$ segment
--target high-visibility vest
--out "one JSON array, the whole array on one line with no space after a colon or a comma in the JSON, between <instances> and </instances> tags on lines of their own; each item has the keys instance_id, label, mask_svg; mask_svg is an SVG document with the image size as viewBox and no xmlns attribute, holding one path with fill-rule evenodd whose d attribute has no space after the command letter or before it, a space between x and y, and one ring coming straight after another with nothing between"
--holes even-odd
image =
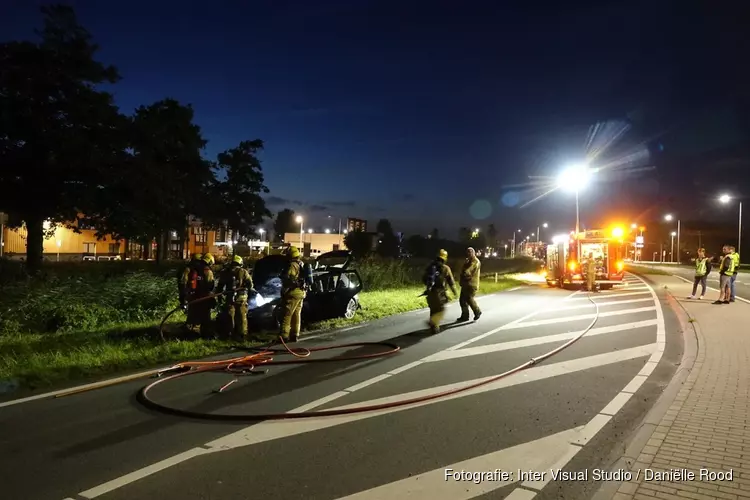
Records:
<instances>
[{"instance_id":1,"label":"high-visibility vest","mask_svg":"<svg viewBox=\"0 0 750 500\"><path fill-rule=\"evenodd\" d=\"M730 255L725 255L722 259L722 266L724 265L724 261L728 259L728 265L726 270L723 275L732 275L734 272L735 267L735 263L734 258Z\"/></svg>"},{"instance_id":2,"label":"high-visibility vest","mask_svg":"<svg viewBox=\"0 0 750 500\"><path fill-rule=\"evenodd\" d=\"M738 272L738 270L740 262L740 257L738 253L734 252L731 256L733 260L733 271L734 273Z\"/></svg>"},{"instance_id":3,"label":"high-visibility vest","mask_svg":"<svg viewBox=\"0 0 750 500\"><path fill-rule=\"evenodd\" d=\"M705 276L706 272L707 266L706 267L707 258L696 258L695 262L696 264L696 270L695 275L699 277Z\"/></svg>"}]
</instances>

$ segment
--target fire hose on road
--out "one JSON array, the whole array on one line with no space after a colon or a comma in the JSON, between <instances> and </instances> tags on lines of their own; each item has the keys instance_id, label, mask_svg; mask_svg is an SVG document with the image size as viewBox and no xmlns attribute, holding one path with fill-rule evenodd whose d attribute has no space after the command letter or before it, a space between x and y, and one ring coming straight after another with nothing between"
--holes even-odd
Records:
<instances>
[{"instance_id":1,"label":"fire hose on road","mask_svg":"<svg viewBox=\"0 0 750 500\"><path fill-rule=\"evenodd\" d=\"M241 422L308 418L351 414L405 406L446 397L487 385L531 367L555 355L576 342L593 328L599 317L599 306L591 297L589 292L588 299L596 308L595 316L589 325L579 334L564 344L540 356L534 358L512 369L490 378L470 385L427 395L388 403L337 409L284 413L248 414L227 414L205 413L171 407L157 402L149 394L156 387L177 379L201 373L224 371L236 377L216 392L221 392L236 381L238 377L263 373L253 371L256 366L263 366L372 359L394 354L400 350L399 346L385 342L368 342L298 349L291 348L279 337L281 349L269 346L249 355L226 360L200 362L196 361L180 363L158 374L168 376L160 378L141 389L138 394L138 400L145 406L153 410L177 416L202 420ZM367 346L384 346L390 349L385 351L334 358L310 358L312 353L339 349L346 349ZM286 360L274 360L274 355L291 354L295 358Z\"/></svg>"}]
</instances>

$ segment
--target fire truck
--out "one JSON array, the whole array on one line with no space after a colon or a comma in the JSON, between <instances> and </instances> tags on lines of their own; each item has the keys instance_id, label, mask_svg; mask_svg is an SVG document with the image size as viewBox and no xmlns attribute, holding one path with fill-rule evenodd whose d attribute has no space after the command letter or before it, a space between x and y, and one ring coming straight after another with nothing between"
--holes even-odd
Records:
<instances>
[{"instance_id":1,"label":"fire truck","mask_svg":"<svg viewBox=\"0 0 750 500\"><path fill-rule=\"evenodd\" d=\"M555 237L552 244L547 246L547 256L545 272L548 285L561 287L586 284L586 263L591 253L596 261L596 275L595 282L602 289L608 289L623 281L626 246L623 240L624 230L618 226L607 230L591 230Z\"/></svg>"}]
</instances>

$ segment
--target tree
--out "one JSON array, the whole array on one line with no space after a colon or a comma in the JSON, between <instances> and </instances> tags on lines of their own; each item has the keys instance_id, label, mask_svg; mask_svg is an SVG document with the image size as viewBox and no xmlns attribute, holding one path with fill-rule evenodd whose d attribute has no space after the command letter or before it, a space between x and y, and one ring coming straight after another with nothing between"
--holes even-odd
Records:
<instances>
[{"instance_id":1,"label":"tree","mask_svg":"<svg viewBox=\"0 0 750 500\"><path fill-rule=\"evenodd\" d=\"M368 234L358 230L349 232L344 238L344 242L346 246L352 253L355 257L360 258L369 255L372 251L372 237Z\"/></svg>"},{"instance_id":2,"label":"tree","mask_svg":"<svg viewBox=\"0 0 750 500\"><path fill-rule=\"evenodd\" d=\"M376 226L376 230L379 234L379 241L377 249L378 254L384 257L394 258L399 255L399 251L400 243L397 237L394 233L391 223L388 219L380 219Z\"/></svg>"},{"instance_id":3,"label":"tree","mask_svg":"<svg viewBox=\"0 0 750 500\"><path fill-rule=\"evenodd\" d=\"M264 218L271 216L260 194L270 192L265 185L261 165L255 154L263 148L263 142L259 140L241 142L237 147L219 154L214 168L216 177L208 186L208 198L211 214L201 218L211 227L226 225L234 231L245 235L254 233L256 227Z\"/></svg>"},{"instance_id":4,"label":"tree","mask_svg":"<svg viewBox=\"0 0 750 500\"><path fill-rule=\"evenodd\" d=\"M278 213L274 222L274 238L278 243L282 240L285 233L291 233L295 223L295 213L292 209L285 208Z\"/></svg>"},{"instance_id":5,"label":"tree","mask_svg":"<svg viewBox=\"0 0 750 500\"><path fill-rule=\"evenodd\" d=\"M74 222L80 213L91 209L105 186L108 172L122 149L121 126L123 122L110 94L96 90L96 84L118 82L119 76L117 70L93 59L98 48L92 41L91 35L78 23L73 9L65 6L43 7L44 24L39 43L25 42L11 42L0 44L0 127L0 199L10 216L9 225L16 228L25 223L27 231L27 264L32 270L42 264L45 219L53 224Z\"/></svg>"},{"instance_id":6,"label":"tree","mask_svg":"<svg viewBox=\"0 0 750 500\"><path fill-rule=\"evenodd\" d=\"M202 158L201 151L206 145L199 126L193 123L194 113L191 105L183 105L172 99L165 99L148 106L140 106L135 112L128 127L129 155L125 162L126 168L121 169L103 191L106 201L101 203L93 221L100 235L109 234L135 240L145 244L157 239L157 261L166 257L166 237L170 231L186 227L190 216L208 215L210 224L212 216L219 216L214 206L209 202L216 180L212 171L214 165Z\"/></svg>"}]
</instances>

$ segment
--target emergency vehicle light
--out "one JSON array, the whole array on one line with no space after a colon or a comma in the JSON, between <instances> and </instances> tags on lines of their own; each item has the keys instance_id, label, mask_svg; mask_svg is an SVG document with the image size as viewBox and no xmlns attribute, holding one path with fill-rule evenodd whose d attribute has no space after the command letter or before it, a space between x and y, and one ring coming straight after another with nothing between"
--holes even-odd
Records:
<instances>
[{"instance_id":1,"label":"emergency vehicle light","mask_svg":"<svg viewBox=\"0 0 750 500\"><path fill-rule=\"evenodd\" d=\"M624 229L621 227L617 226L617 227L612 228L611 232L613 237L616 238L620 239L623 237L624 233Z\"/></svg>"},{"instance_id":2,"label":"emergency vehicle light","mask_svg":"<svg viewBox=\"0 0 750 500\"><path fill-rule=\"evenodd\" d=\"M568 265L570 270L571 271L575 271L577 266L577 262L571 260Z\"/></svg>"},{"instance_id":3,"label":"emergency vehicle light","mask_svg":"<svg viewBox=\"0 0 750 500\"><path fill-rule=\"evenodd\" d=\"M618 261L616 265L618 271L622 271L624 268L624 262L622 261Z\"/></svg>"}]
</instances>

